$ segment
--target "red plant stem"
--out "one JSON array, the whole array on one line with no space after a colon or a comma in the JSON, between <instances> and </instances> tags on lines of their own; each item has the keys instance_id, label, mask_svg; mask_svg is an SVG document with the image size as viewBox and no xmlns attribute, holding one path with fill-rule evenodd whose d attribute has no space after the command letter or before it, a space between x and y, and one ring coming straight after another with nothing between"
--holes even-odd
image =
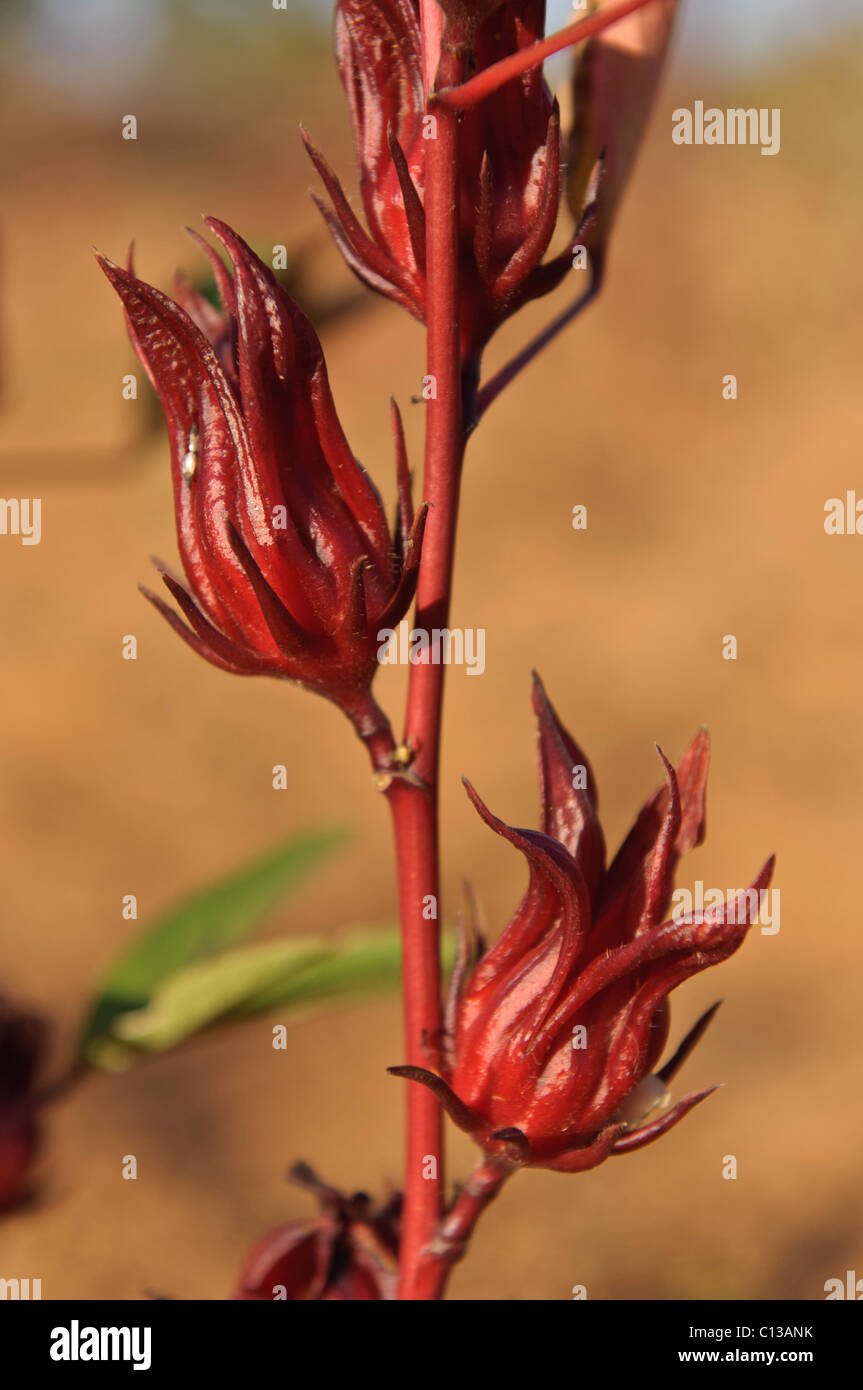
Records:
<instances>
[{"instance_id":1,"label":"red plant stem","mask_svg":"<svg viewBox=\"0 0 863 1390\"><path fill-rule=\"evenodd\" d=\"M547 58L564 49L587 39L649 3L652 0L625 0L621 4L575 22L554 34L495 63L460 85L451 83L437 93L437 102L450 108L462 110L483 100L509 81L541 63Z\"/></svg>"},{"instance_id":2,"label":"red plant stem","mask_svg":"<svg viewBox=\"0 0 863 1390\"><path fill-rule=\"evenodd\" d=\"M424 499L430 503L417 590L416 625L426 630L448 626L461 467L465 440L462 416L459 317L459 241L458 218L459 116L442 108L435 112L437 128L426 149L425 190L427 278L427 407ZM404 738L413 755L411 780L395 777L388 792L394 822L403 944L404 1019L407 1063L420 1066L432 1065L441 1030L440 909L438 830L438 787L444 666L429 663L413 665L410 671ZM403 1229L400 1256L399 1298L408 1300L422 1297L415 1278L440 1221L444 1186L442 1113L436 1099L422 1087L408 1084ZM454 41L451 31L441 46L439 10L427 0L422 7L424 44L441 53L437 84L459 82L464 71L465 47Z\"/></svg>"},{"instance_id":3,"label":"red plant stem","mask_svg":"<svg viewBox=\"0 0 863 1390\"><path fill-rule=\"evenodd\" d=\"M394 780L388 792L393 821L398 877L399 912L402 929L402 964L405 1047L411 1065L433 1065L432 1048L441 1027L441 988L438 920L423 916L423 901L438 900L438 854L436 796L400 780ZM443 1196L443 1138L442 1113L435 1097L418 1085L404 1082L406 1111L403 1223L400 1253L399 1298L416 1299L413 1282L423 1249L429 1244L441 1213Z\"/></svg>"},{"instance_id":4,"label":"red plant stem","mask_svg":"<svg viewBox=\"0 0 863 1390\"><path fill-rule=\"evenodd\" d=\"M435 1239L427 1249L416 1275L415 1285L417 1298L435 1300L441 1297L452 1267L463 1255L468 1241L481 1215L500 1190L513 1168L509 1163L487 1159L477 1167L460 1192L452 1207L440 1224Z\"/></svg>"}]
</instances>

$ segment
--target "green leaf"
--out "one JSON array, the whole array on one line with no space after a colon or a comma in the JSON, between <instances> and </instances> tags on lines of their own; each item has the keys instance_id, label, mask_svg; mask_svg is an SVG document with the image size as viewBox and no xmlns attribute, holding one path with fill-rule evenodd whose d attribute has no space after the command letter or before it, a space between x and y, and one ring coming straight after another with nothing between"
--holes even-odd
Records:
<instances>
[{"instance_id":1,"label":"green leaf","mask_svg":"<svg viewBox=\"0 0 863 1390\"><path fill-rule=\"evenodd\" d=\"M344 831L330 827L301 832L285 843L165 912L115 963L109 971L92 1006L79 1043L79 1057L96 1065L113 1068L123 1064L125 1050L117 1041L113 1023L121 1015L147 1006L157 986L188 966L224 951L256 932L283 899L289 895L321 861L345 841Z\"/></svg>"},{"instance_id":2,"label":"green leaf","mask_svg":"<svg viewBox=\"0 0 863 1390\"><path fill-rule=\"evenodd\" d=\"M351 937L336 945L299 938L262 943L222 953L218 958L186 968L160 984L144 1009L125 1014L114 1021L113 1032L120 1043L151 1052L171 1048L204 1028L219 1022L237 1021L279 1006L283 1010L307 1012L310 1006L335 997L366 996L399 986L401 949L398 933L394 930Z\"/></svg>"},{"instance_id":3,"label":"green leaf","mask_svg":"<svg viewBox=\"0 0 863 1390\"><path fill-rule=\"evenodd\" d=\"M175 1045L210 1024L265 988L289 979L299 969L326 959L328 952L313 941L288 939L224 952L216 958L180 970L156 988L146 1008L126 1013L114 1020L113 1033L123 1042L151 1051L162 1051Z\"/></svg>"},{"instance_id":4,"label":"green leaf","mask_svg":"<svg viewBox=\"0 0 863 1390\"><path fill-rule=\"evenodd\" d=\"M307 962L283 980L275 979L237 1005L234 1016L241 1018L278 1007L294 1008L341 996L361 996L399 989L401 982L401 944L398 931L393 929L349 936L334 948L325 959Z\"/></svg>"}]
</instances>

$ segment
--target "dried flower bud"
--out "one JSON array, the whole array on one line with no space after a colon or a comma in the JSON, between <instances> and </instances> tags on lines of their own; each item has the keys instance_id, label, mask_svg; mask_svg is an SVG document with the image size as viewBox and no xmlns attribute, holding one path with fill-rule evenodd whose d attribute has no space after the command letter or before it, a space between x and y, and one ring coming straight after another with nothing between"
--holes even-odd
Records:
<instances>
[{"instance_id":1,"label":"dried flower bud","mask_svg":"<svg viewBox=\"0 0 863 1390\"><path fill-rule=\"evenodd\" d=\"M730 956L741 945L752 919L750 896L741 893L729 911L702 912L667 920L677 860L703 839L708 748L707 734L700 732L675 770L663 757L667 783L648 800L614 860L607 869L594 780L585 756L561 724L536 679L533 704L538 717L543 831L514 830L493 816L469 787L470 796L486 823L523 853L530 872L529 888L511 923L470 973L466 944L454 973L445 1028L440 1076L417 1068L396 1068L397 1073L430 1086L457 1122L492 1155L561 1171L581 1171L611 1155L638 1148L667 1132L711 1091L692 1092L671 1106L666 1086L703 1032L714 1010L699 1021L668 1064L654 1075L669 1029L668 995L681 982ZM752 885L757 893L768 885L774 864L770 859Z\"/></svg>"},{"instance_id":2,"label":"dried flower bud","mask_svg":"<svg viewBox=\"0 0 863 1390\"><path fill-rule=\"evenodd\" d=\"M351 109L360 168L361 193L368 231L356 217L332 169L306 136L306 144L332 202L321 210L346 262L364 282L422 319L425 315L425 218L423 206L426 147L435 132L434 108L426 110L418 0L339 0L336 13L337 58ZM534 68L465 112L461 125L460 211L462 358L473 363L499 325L525 303L556 288L571 267L571 246L547 263L542 263L556 226L560 195L560 133L558 113L540 68ZM471 11L471 65L477 72L534 43L544 32L545 0L449 6L452 11Z\"/></svg>"},{"instance_id":3,"label":"dried flower bud","mask_svg":"<svg viewBox=\"0 0 863 1390\"><path fill-rule=\"evenodd\" d=\"M39 1134L36 1116L35 1082L47 1038L47 1026L41 1018L19 1010L0 996L0 1212L8 1210L21 1202L27 1195L26 1180L38 1148Z\"/></svg>"},{"instance_id":4,"label":"dried flower bud","mask_svg":"<svg viewBox=\"0 0 863 1390\"><path fill-rule=\"evenodd\" d=\"M161 399L169 429L179 549L189 589L165 571L162 576L186 623L162 599L146 594L191 647L221 669L240 674L267 674L294 680L338 703L367 737L380 717L368 691L377 667L378 630L401 620L415 591L424 511L414 518L401 424L394 407L399 496L398 522L393 539L377 489L351 453L335 411L321 346L311 325L266 267L228 226L212 218L206 224L229 253L234 276L207 246L225 312L219 315L189 284L178 283L179 304L102 257L100 263L124 303L131 340Z\"/></svg>"},{"instance_id":5,"label":"dried flower bud","mask_svg":"<svg viewBox=\"0 0 863 1390\"><path fill-rule=\"evenodd\" d=\"M400 1203L398 1196L376 1211L367 1196L359 1192L348 1198L319 1181L307 1165L296 1165L291 1178L313 1194L321 1206L321 1215L314 1220L290 1222L269 1232L251 1250L244 1261L234 1298L239 1300L362 1301L395 1299Z\"/></svg>"},{"instance_id":6,"label":"dried flower bud","mask_svg":"<svg viewBox=\"0 0 863 1390\"><path fill-rule=\"evenodd\" d=\"M656 0L588 40L576 60L574 83L574 121L568 155L567 198L574 217L580 217L597 161L602 160L602 174L597 196L595 213L587 244L595 258L603 255L616 211L636 157L669 48L679 0Z\"/></svg>"}]
</instances>

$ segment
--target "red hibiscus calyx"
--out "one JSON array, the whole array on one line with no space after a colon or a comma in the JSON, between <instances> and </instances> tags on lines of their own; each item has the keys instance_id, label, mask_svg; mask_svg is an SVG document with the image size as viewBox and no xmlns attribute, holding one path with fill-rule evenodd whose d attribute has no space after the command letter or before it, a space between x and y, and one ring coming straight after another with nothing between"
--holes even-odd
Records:
<instances>
[{"instance_id":1,"label":"red hibiscus calyx","mask_svg":"<svg viewBox=\"0 0 863 1390\"><path fill-rule=\"evenodd\" d=\"M490 1156L512 1166L533 1165L572 1173L595 1166L607 1157L639 1148L664 1135L716 1088L694 1091L672 1104L668 1085L704 1032L718 1005L696 1023L667 1064L657 1068L669 1034L669 995L677 985L731 956L742 944L773 871L773 858L728 908L668 916L679 858L703 841L709 744L705 730L698 734L675 769L661 754L666 782L647 800L614 860L607 866L594 777L584 754L560 722L537 677L532 697L539 726L539 757L543 812L541 831L515 829L496 819L468 784L468 794L487 825L522 853L529 869L529 888L511 921L491 948L483 953L464 930L450 986L438 1068L398 1067L394 1073L430 1087L457 1125L472 1135Z\"/></svg>"},{"instance_id":2,"label":"red hibiscus calyx","mask_svg":"<svg viewBox=\"0 0 863 1390\"><path fill-rule=\"evenodd\" d=\"M336 40L339 69L349 101L360 168L360 188L365 226L352 208L335 172L304 131L304 140L330 201L318 205L345 260L362 281L424 321L426 312L424 181L426 147L435 136L434 100L424 91L422 39L418 0L339 0L336 11ZM475 368L482 350L497 328L522 305L557 288L570 268L578 232L564 250L544 261L557 225L561 191L561 142L559 113L540 69L534 68L466 113L460 127L460 257L462 357ZM467 32L465 66L479 72L512 53L531 47L545 32L545 0L494 0L484 4L451 4L448 22Z\"/></svg>"},{"instance_id":3,"label":"red hibiscus calyx","mask_svg":"<svg viewBox=\"0 0 863 1390\"><path fill-rule=\"evenodd\" d=\"M369 692L377 666L378 631L404 617L415 591L426 508L414 513L401 419L392 405L398 488L397 526L391 534L379 493L350 450L335 409L321 346L312 326L269 269L225 223L208 218L207 226L229 255L231 272L212 248L197 238L209 257L223 306L219 313L185 281L177 281L176 301L101 256L101 265L123 302L131 340L160 398L169 431L178 542L186 583L161 566L162 578L180 613L150 591L143 591L187 644L217 667L233 673L285 677L336 702L367 738L385 723Z\"/></svg>"}]
</instances>

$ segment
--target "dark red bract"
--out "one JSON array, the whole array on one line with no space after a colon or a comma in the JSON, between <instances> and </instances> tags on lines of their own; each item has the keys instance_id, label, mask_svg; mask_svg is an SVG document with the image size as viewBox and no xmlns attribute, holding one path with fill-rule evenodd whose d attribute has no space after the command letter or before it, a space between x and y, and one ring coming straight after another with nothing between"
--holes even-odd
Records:
<instances>
[{"instance_id":1,"label":"dark red bract","mask_svg":"<svg viewBox=\"0 0 863 1390\"><path fill-rule=\"evenodd\" d=\"M397 1196L377 1211L367 1196L359 1192L348 1198L320 1181L308 1167L301 1163L292 1170L292 1180L313 1193L321 1208L321 1215L309 1221L290 1222L269 1232L253 1247L244 1261L234 1298L239 1300L338 1301L393 1300L396 1287L400 1200Z\"/></svg>"}]
</instances>

